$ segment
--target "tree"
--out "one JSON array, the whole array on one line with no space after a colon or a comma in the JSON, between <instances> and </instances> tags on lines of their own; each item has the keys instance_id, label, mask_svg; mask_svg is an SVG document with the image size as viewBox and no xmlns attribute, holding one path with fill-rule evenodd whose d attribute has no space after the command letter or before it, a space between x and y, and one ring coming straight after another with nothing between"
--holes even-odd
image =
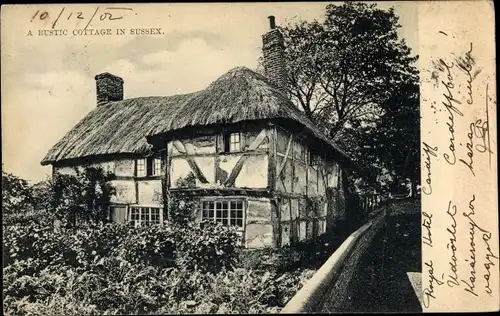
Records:
<instances>
[{"instance_id":1,"label":"tree","mask_svg":"<svg viewBox=\"0 0 500 316\"><path fill-rule=\"evenodd\" d=\"M66 220L71 225L75 225L78 219L87 222L105 222L108 217L108 208L112 197L115 193L115 188L108 182L114 178L113 174L104 172L103 168L86 166L82 170L74 167L75 175L61 174L55 173L50 181L48 186L49 190L50 205L57 218Z\"/></svg>"},{"instance_id":2,"label":"tree","mask_svg":"<svg viewBox=\"0 0 500 316\"><path fill-rule=\"evenodd\" d=\"M411 193L414 197L417 192L417 186L420 182L420 129L419 122L420 118L419 107L419 92L418 83L410 80L400 85L397 90L384 106L384 113L380 119L376 122L375 132L370 134L370 138L364 139L365 143L371 146L376 156L380 158L382 164L391 167L391 175L394 179L392 192L400 191L406 184L411 184Z\"/></svg>"},{"instance_id":3,"label":"tree","mask_svg":"<svg viewBox=\"0 0 500 316\"><path fill-rule=\"evenodd\" d=\"M411 55L411 50L404 41L398 38L399 19L392 8L388 10L379 9L373 4L347 2L341 5L328 4L324 21L302 22L280 28L285 40L285 52L288 93L294 103L332 139L341 144L342 148L362 165L369 166L380 175L385 172L401 177L406 177L408 168L414 168L418 158L414 143L408 144L402 140L413 140L418 138L418 71L414 64L418 57Z\"/></svg>"},{"instance_id":4,"label":"tree","mask_svg":"<svg viewBox=\"0 0 500 316\"><path fill-rule=\"evenodd\" d=\"M33 196L31 187L27 181L16 176L14 174L8 173L2 170L2 213L9 214L18 211L24 212L32 209Z\"/></svg>"}]
</instances>

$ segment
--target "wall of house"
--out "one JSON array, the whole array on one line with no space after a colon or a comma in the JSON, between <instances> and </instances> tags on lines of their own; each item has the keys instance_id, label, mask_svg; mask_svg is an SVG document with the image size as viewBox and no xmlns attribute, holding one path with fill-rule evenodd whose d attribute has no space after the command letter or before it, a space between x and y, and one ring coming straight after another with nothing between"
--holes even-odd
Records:
<instances>
[{"instance_id":1,"label":"wall of house","mask_svg":"<svg viewBox=\"0 0 500 316\"><path fill-rule=\"evenodd\" d=\"M247 203L245 233L245 246L248 248L258 248L273 247L276 245L275 240L278 232L276 230L273 219L276 216L272 214L273 210L270 198L247 198Z\"/></svg>"},{"instance_id":2,"label":"wall of house","mask_svg":"<svg viewBox=\"0 0 500 316\"><path fill-rule=\"evenodd\" d=\"M157 179L152 180L137 180L137 190L138 204L148 206L163 206L162 193L162 185L161 180Z\"/></svg>"},{"instance_id":3,"label":"wall of house","mask_svg":"<svg viewBox=\"0 0 500 316\"><path fill-rule=\"evenodd\" d=\"M135 204L137 201L135 183L133 180L114 180L110 182L115 187L115 195L111 199L111 203L122 204Z\"/></svg>"},{"instance_id":4,"label":"wall of house","mask_svg":"<svg viewBox=\"0 0 500 316\"><path fill-rule=\"evenodd\" d=\"M157 195L159 187L161 196L161 180L143 181L139 181L136 185L135 174L135 159L118 159L116 160L97 162L89 165L93 167L100 167L105 171L114 173L117 179L110 182L114 187L116 191L115 195L111 199L111 203L122 204L127 204L148 203L145 205L159 205ZM61 174L76 175L75 167L80 171L83 171L83 165L77 165L73 166L54 167L54 172L57 172Z\"/></svg>"},{"instance_id":5,"label":"wall of house","mask_svg":"<svg viewBox=\"0 0 500 316\"><path fill-rule=\"evenodd\" d=\"M58 166L54 167L54 172L57 172L61 174L74 175L76 176L77 172L75 168L79 171L83 171L83 166L81 165L78 165L74 166ZM87 166L98 168L97 167L103 168L102 169L106 172L115 172L115 161L104 161L106 162L102 162L94 163Z\"/></svg>"},{"instance_id":6,"label":"wall of house","mask_svg":"<svg viewBox=\"0 0 500 316\"><path fill-rule=\"evenodd\" d=\"M262 189L268 187L268 157L269 135L270 131L264 128L258 128L250 126L241 128L241 151L232 153L222 153L222 134L217 134L170 140L167 144L169 162L168 166L169 174L168 187L173 189L185 187L196 188L243 188Z\"/></svg>"},{"instance_id":7,"label":"wall of house","mask_svg":"<svg viewBox=\"0 0 500 316\"><path fill-rule=\"evenodd\" d=\"M338 164L319 154L310 160L311 150L307 141L277 126L248 125L241 127L241 140L242 152L222 153L223 142L221 134L216 133L178 138L167 142L167 189L172 192L176 190L188 188L194 191L193 200L218 195L235 194L233 190L247 190L243 197L246 202L244 237L246 247L251 248L273 247L289 245L301 241L310 240L335 227L336 223L345 217L343 191L340 180L341 172ZM158 178L135 178L135 159L120 159L96 164L107 170L113 172L118 178L112 182L116 189L116 194L111 201L117 204L137 204L147 206L163 206L162 180ZM56 168L59 173L75 174L71 167Z\"/></svg>"},{"instance_id":8,"label":"wall of house","mask_svg":"<svg viewBox=\"0 0 500 316\"><path fill-rule=\"evenodd\" d=\"M310 240L324 233L329 229L333 229L338 221L345 217L345 212L343 203L343 191L340 185L340 168L338 163L330 160L324 155L313 151L306 139L301 139L299 135L293 134L278 126L276 132L276 194L279 198L278 205L280 212L280 223L281 245L288 245L299 241Z\"/></svg>"},{"instance_id":9,"label":"wall of house","mask_svg":"<svg viewBox=\"0 0 500 316\"><path fill-rule=\"evenodd\" d=\"M176 194L177 190L189 188L194 200L201 200L205 197L221 196L221 199L228 196L235 196L245 201L245 224L242 233L246 248L259 248L276 246L277 228L272 218L278 218L277 214L271 215L273 211L270 198L263 195L268 195L269 178L268 173L270 161L269 155L270 143L274 135L273 128L262 124L250 124L248 125L232 126L231 132L240 132L241 151L228 153L223 151L224 147L222 132L199 130L204 136L192 136L173 139L167 142L167 171L167 187L171 194ZM251 193L242 196L238 195L234 190L246 190Z\"/></svg>"}]
</instances>

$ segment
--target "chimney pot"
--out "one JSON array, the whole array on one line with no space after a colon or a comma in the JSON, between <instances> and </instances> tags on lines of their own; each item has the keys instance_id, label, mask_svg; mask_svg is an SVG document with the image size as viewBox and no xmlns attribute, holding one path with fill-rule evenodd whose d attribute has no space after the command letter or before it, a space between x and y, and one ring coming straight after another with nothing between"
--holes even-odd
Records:
<instances>
[{"instance_id":1,"label":"chimney pot","mask_svg":"<svg viewBox=\"0 0 500 316\"><path fill-rule=\"evenodd\" d=\"M107 73L102 73L95 76L96 83L97 105L98 106L105 104L111 101L119 101L123 100L123 86L124 82L122 78L119 77L106 72Z\"/></svg>"},{"instance_id":2,"label":"chimney pot","mask_svg":"<svg viewBox=\"0 0 500 316\"><path fill-rule=\"evenodd\" d=\"M275 16L272 15L268 17L270 26L270 29L275 29L276 25L275 24Z\"/></svg>"}]
</instances>

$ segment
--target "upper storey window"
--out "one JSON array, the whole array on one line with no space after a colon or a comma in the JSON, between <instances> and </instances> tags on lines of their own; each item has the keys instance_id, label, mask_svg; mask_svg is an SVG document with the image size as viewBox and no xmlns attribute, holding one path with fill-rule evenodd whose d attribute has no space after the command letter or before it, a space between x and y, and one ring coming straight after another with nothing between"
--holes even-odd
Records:
<instances>
[{"instance_id":1,"label":"upper storey window","mask_svg":"<svg viewBox=\"0 0 500 316\"><path fill-rule=\"evenodd\" d=\"M151 156L146 158L136 159L136 177L161 176L162 172L163 161L159 155L154 155L156 156Z\"/></svg>"},{"instance_id":2,"label":"upper storey window","mask_svg":"<svg viewBox=\"0 0 500 316\"><path fill-rule=\"evenodd\" d=\"M156 157L152 159L152 174L153 176L157 176L161 175L162 167L162 162L161 158L157 157Z\"/></svg>"},{"instance_id":3,"label":"upper storey window","mask_svg":"<svg viewBox=\"0 0 500 316\"><path fill-rule=\"evenodd\" d=\"M224 134L224 152L237 152L241 151L241 134L239 133L227 133L229 134Z\"/></svg>"},{"instance_id":4,"label":"upper storey window","mask_svg":"<svg viewBox=\"0 0 500 316\"><path fill-rule=\"evenodd\" d=\"M146 175L146 163L147 159L143 158L144 159L137 159L136 162L136 176L139 177L145 177Z\"/></svg>"}]
</instances>

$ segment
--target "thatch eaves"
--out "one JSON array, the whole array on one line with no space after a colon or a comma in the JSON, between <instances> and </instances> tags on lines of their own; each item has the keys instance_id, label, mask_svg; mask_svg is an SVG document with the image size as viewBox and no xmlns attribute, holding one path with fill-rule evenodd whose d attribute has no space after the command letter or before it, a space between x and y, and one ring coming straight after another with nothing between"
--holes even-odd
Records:
<instances>
[{"instance_id":1,"label":"thatch eaves","mask_svg":"<svg viewBox=\"0 0 500 316\"><path fill-rule=\"evenodd\" d=\"M141 97L111 102L97 107L86 116L57 143L49 151L41 163L45 165L60 161L92 156L114 154L136 154L148 152L150 145L145 137L165 133L188 127L216 124L229 124L248 121L271 119L286 119L294 121L303 126L316 137L322 140L343 157L349 157L322 133L317 126L298 110L284 94L269 84L265 77L247 68L239 67L231 70L212 83L205 89L194 93L164 97Z\"/></svg>"}]
</instances>

